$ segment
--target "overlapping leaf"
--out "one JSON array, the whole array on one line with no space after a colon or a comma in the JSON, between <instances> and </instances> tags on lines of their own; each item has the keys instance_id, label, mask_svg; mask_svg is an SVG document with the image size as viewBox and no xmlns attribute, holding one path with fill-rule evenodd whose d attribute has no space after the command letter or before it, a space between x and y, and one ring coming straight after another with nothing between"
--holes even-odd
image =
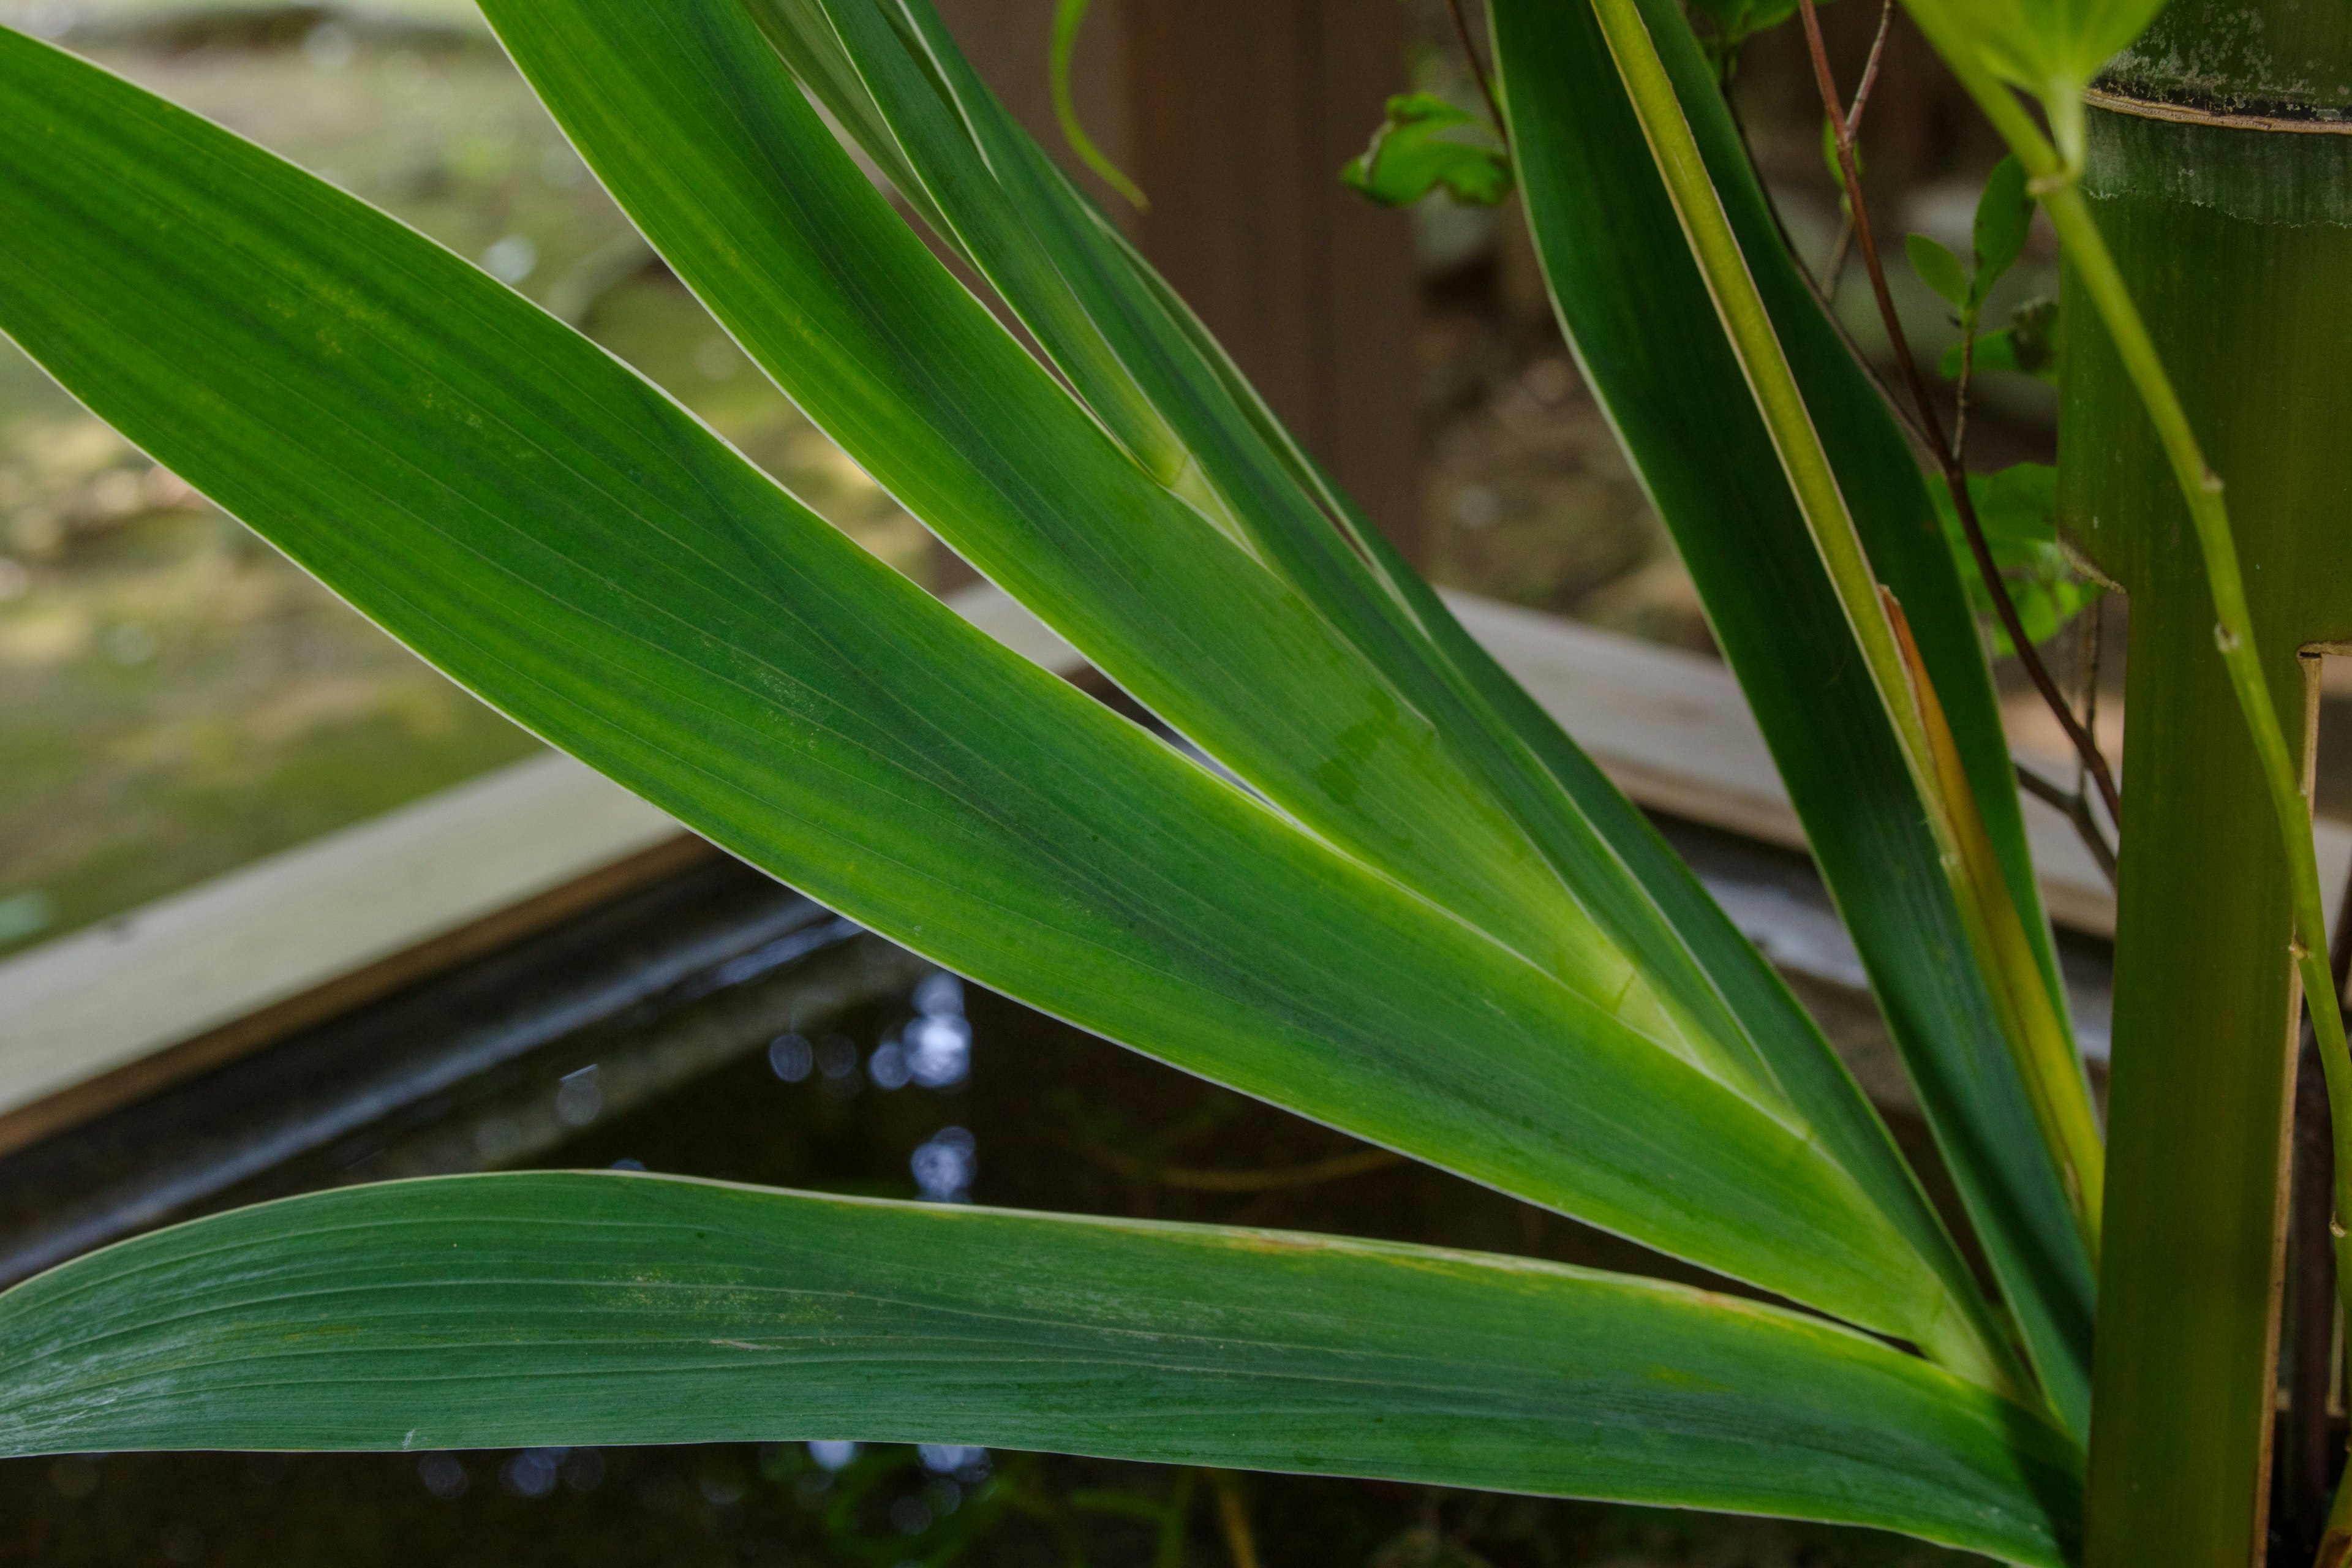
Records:
<instances>
[{"instance_id":1,"label":"overlapping leaf","mask_svg":"<svg viewBox=\"0 0 2352 1568\"><path fill-rule=\"evenodd\" d=\"M1921 1344L1982 1375L1997 1375L1964 1296L1870 1169L1838 1163L1839 1129L1697 1067L1516 952L1309 834L972 631L796 504L644 381L464 263L316 179L48 47L1 33L0 324L97 412L484 697L749 859L916 949L1043 1007L1226 1083ZM910 353L908 376L940 368Z\"/></svg>"},{"instance_id":2,"label":"overlapping leaf","mask_svg":"<svg viewBox=\"0 0 2352 1568\"><path fill-rule=\"evenodd\" d=\"M1412 820L1433 806L1403 775L1357 770L1343 798L1322 788L1336 736L1296 719L1320 704L1354 725L1411 726L1442 775L1498 807L1496 855L1532 851L1658 997L1671 1047L1809 1124L1963 1302L1972 1290L1885 1135L1812 1026L1629 805L1483 655L1290 443L1207 336L975 79L928 6L763 0L754 9L807 87L871 145L877 162L922 184L918 207L949 226L941 241L991 281L1084 403L1080 407L951 280L840 153L730 0L698 0L656 11L593 1L488 7L494 25L582 151L671 263L788 392L908 504L1124 683L1287 812L1515 944L1521 921L1558 907L1558 889L1462 887L1460 837L1402 846L1376 838L1377 813ZM1132 551L1151 551L1148 590L1088 565ZM1287 671L1241 671L1220 656L1224 644L1296 661ZM1275 603L1297 618L1298 640L1277 648L1256 624ZM1092 504L1081 480L1139 498L1131 507Z\"/></svg>"},{"instance_id":3,"label":"overlapping leaf","mask_svg":"<svg viewBox=\"0 0 2352 1568\"><path fill-rule=\"evenodd\" d=\"M1664 1502L1874 1524L2032 1564L2060 1564L2081 1484L2069 1446L2024 1410L1895 1351L1811 1319L1677 1288L1516 1259L1267 1232L1117 1222L835 1198L604 1173L463 1177L332 1191L200 1221L89 1256L0 1299L0 1453L189 1447L419 1448L813 1438L950 1442Z\"/></svg>"},{"instance_id":4,"label":"overlapping leaf","mask_svg":"<svg viewBox=\"0 0 2352 1568\"><path fill-rule=\"evenodd\" d=\"M1864 961L1948 1163L2053 1403L2079 1433L2087 1424L2092 1273L1972 955L1894 733L1868 683L1737 361L1725 339L1597 24L1585 5L1498 0L1491 7L1531 225L1569 337L1682 549L1727 658L1739 677ZM1902 602L1957 738L2012 897L2038 932L2044 983L2063 1005L1990 681L1965 600L1916 465L1874 390L1837 338L1786 253L1697 47L1672 7L1643 0L1647 20L1819 429L1876 573Z\"/></svg>"}]
</instances>

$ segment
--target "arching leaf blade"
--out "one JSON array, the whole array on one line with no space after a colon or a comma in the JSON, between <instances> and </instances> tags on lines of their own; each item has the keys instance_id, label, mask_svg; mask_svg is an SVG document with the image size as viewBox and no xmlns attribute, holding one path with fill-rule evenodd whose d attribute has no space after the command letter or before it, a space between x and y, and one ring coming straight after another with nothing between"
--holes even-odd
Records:
<instances>
[{"instance_id":1,"label":"arching leaf blade","mask_svg":"<svg viewBox=\"0 0 2352 1568\"><path fill-rule=\"evenodd\" d=\"M93 1254L0 1298L0 1453L189 1447L423 1448L814 1438L951 1442L1664 1503L1870 1524L2057 1568L2080 1487L2069 1445L2028 1412L1876 1342L1808 1318L1685 1289L1519 1259L1318 1237L827 1197L613 1172L447 1178L341 1189L198 1221Z\"/></svg>"},{"instance_id":2,"label":"arching leaf blade","mask_svg":"<svg viewBox=\"0 0 2352 1568\"><path fill-rule=\"evenodd\" d=\"M802 58L831 60L809 90L837 95L854 69L874 96L841 121L895 140L871 153L914 172L959 253L971 258L1139 465L1174 442L1181 467L1207 477L1279 574L1402 700L1434 719L1433 743L1458 750L1463 773L1491 792L1682 1016L1726 1047L1738 1075L1806 1126L1906 1237L1964 1317L1979 1317L1974 1283L1859 1092L1813 1026L1613 787L1586 763L1570 790L1538 755L1542 747L1574 748L1546 718L1533 748L1445 651L1453 618L1293 447L1211 340L971 75L928 6L763 1L751 9ZM866 370L898 354L921 363L960 322L1028 374L1006 341L865 187L730 0L696 0L654 12L597 0L493 4L488 13L552 110L649 237L749 349L874 471L920 468L911 482L937 485L942 471L982 463L953 441L908 437L909 430L992 429L991 450L1047 452L1028 426L940 372L888 384ZM1159 574L1139 616L1119 618L1112 648L1170 681L1187 677L1186 648L1234 609L1206 561L1189 589ZM1044 509L1040 529L1072 529L1066 548L1015 514L983 521L1003 547L1062 565L1118 526L1118 518ZM1034 607L1087 647L1087 600L1114 588L1075 574L1014 583ZM1202 689L1242 729L1268 723L1265 691L1211 679ZM940 330L905 333L892 313L925 289ZM1280 781L1223 752L1254 784L1316 822ZM1414 882L1443 900L1452 883ZM1023 382L1053 399L1041 374Z\"/></svg>"},{"instance_id":3,"label":"arching leaf blade","mask_svg":"<svg viewBox=\"0 0 2352 1568\"><path fill-rule=\"evenodd\" d=\"M1531 227L1570 342L1676 539L1786 782L1986 1251L2051 1398L2077 1433L2087 1430L2092 1271L1964 931L1891 729L1875 705L1740 373L1720 330L1594 19L1585 6L1496 0L1492 7ZM1822 435L1874 569L1902 602L1948 716L2012 897L2039 938L2044 982L2063 1004L1982 651L1916 464L1871 384L1832 331L1780 241L1712 79L1680 19L1645 2L1650 26Z\"/></svg>"}]
</instances>

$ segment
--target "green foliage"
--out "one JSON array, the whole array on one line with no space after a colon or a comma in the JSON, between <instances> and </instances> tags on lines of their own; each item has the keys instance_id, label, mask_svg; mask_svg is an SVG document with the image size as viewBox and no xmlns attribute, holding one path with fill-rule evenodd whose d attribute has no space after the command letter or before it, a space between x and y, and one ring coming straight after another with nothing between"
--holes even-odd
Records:
<instances>
[{"instance_id":1,"label":"green foliage","mask_svg":"<svg viewBox=\"0 0 2352 1568\"><path fill-rule=\"evenodd\" d=\"M1381 205L1412 205L1441 187L1458 202L1476 205L1496 205L1511 192L1513 180L1509 156L1490 123L1429 92L1418 91L1391 97L1365 152L1343 165L1340 176L1344 184Z\"/></svg>"},{"instance_id":2,"label":"green foliage","mask_svg":"<svg viewBox=\"0 0 2352 1568\"><path fill-rule=\"evenodd\" d=\"M1980 310L1992 288L2009 271L2024 250L2035 205L2024 169L2014 155L2005 156L1990 173L1976 210L1972 229L1974 258L1969 303L1971 310Z\"/></svg>"},{"instance_id":3,"label":"green foliage","mask_svg":"<svg viewBox=\"0 0 2352 1568\"><path fill-rule=\"evenodd\" d=\"M1906 235L1906 252L1915 271L1930 289L1956 309L1964 337L1972 335L1992 289L2023 252L2035 205L2021 164L2012 156L2004 158L1990 174L1973 216L1971 260L1965 264L1939 241L1922 234Z\"/></svg>"},{"instance_id":4,"label":"green foliage","mask_svg":"<svg viewBox=\"0 0 2352 1568\"><path fill-rule=\"evenodd\" d=\"M1969 492L1996 566L2000 570L2028 637L2037 644L2049 638L2101 593L2102 585L2084 573L2071 552L2059 541L2056 527L2056 469L2026 462L1991 474L1970 475ZM1933 491L1944 532L1977 613L1989 620L1995 615L1990 593L1978 572L1950 493L1939 488ZM1994 622L1991 628L1997 653L2014 653L2005 629Z\"/></svg>"},{"instance_id":5,"label":"green foliage","mask_svg":"<svg viewBox=\"0 0 2352 1568\"><path fill-rule=\"evenodd\" d=\"M1689 0L1688 15L1707 24L1700 37L1702 46L1719 79L1727 80L1736 72L1738 51L1750 37L1785 24L1799 12L1797 0Z\"/></svg>"},{"instance_id":6,"label":"green foliage","mask_svg":"<svg viewBox=\"0 0 2352 1568\"><path fill-rule=\"evenodd\" d=\"M1538 247L1576 344L1691 565L1872 972L2008 1310L1999 1319L1892 1140L1811 1019L1642 816L1476 645L1273 416L1197 320L993 99L922 0L489 0L500 40L609 192L742 349L865 471L1243 788L991 642L852 545L629 370L478 271L327 184L47 46L0 33L0 324L92 409L478 694L744 858L955 971L1190 1070L1731 1278L1801 1310L1521 1260L1312 1237L836 1199L617 1174L518 1176L351 1189L216 1216L86 1258L0 1299L0 1449L456 1446L815 1436L938 1440L1599 1497L1869 1523L2035 1565L2066 1562L2079 1510L2089 1305L2088 1263L2032 1118L1902 745L1767 425L1659 176L1618 61L1582 7L1505 0L1493 8L1513 137L1427 94L1399 97L1349 181L1376 200L1498 200L1523 171ZM1783 251L1700 48L1663 0L1640 8L1754 290L1751 305L1869 566L1904 604L2012 898L2040 933L2027 983L2056 986L1982 651L1915 462ZM1979 214L1974 263L1922 252L1968 313L2022 247L2023 184L2000 175ZM1053 68L1066 123L1068 60L1083 4L1061 6ZM1728 37L1786 16L1780 5L1710 11ZM1026 331L1013 335L937 254L951 255ZM826 115L930 235L876 188Z\"/></svg>"},{"instance_id":7,"label":"green foliage","mask_svg":"<svg viewBox=\"0 0 2352 1568\"><path fill-rule=\"evenodd\" d=\"M2040 95L2054 88L2080 90L2108 60L2140 34L2162 7L2163 0L1905 0L1908 7L1944 54L1976 63L2003 81Z\"/></svg>"},{"instance_id":8,"label":"green foliage","mask_svg":"<svg viewBox=\"0 0 2352 1568\"><path fill-rule=\"evenodd\" d=\"M2087 1423L2093 1275L1979 970L1950 959L1969 942L1899 747L1794 501L1740 364L1717 324L1710 298L1595 20L1582 8L1515 0L1494 9L1534 239L1568 332L1705 598L1719 647L1738 676L1885 1006L1891 1030L2052 1402L2080 1432ZM1651 27L1878 574L1904 605L2021 908L2038 899L1981 640L1909 445L1779 240L1769 208L1694 41L1653 13ZM2055 957L2044 952L2044 983L2055 990Z\"/></svg>"}]
</instances>

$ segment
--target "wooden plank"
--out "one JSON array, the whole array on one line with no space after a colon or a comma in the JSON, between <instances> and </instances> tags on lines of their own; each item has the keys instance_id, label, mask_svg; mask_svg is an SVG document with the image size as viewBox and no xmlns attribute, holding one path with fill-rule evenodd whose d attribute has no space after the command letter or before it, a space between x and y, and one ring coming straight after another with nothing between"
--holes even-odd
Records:
<instances>
[{"instance_id":1,"label":"wooden plank","mask_svg":"<svg viewBox=\"0 0 2352 1568\"><path fill-rule=\"evenodd\" d=\"M1152 205L1140 214L1076 158L1054 116L1047 65L1055 0L942 0L940 12L976 69L1013 115L1129 233L1231 353L1279 416L1407 555L1418 559L1422 541L1416 354L1417 285L1408 215L1371 206L1340 186L1337 170L1367 142L1389 94L1404 89L1405 19L1400 7L1358 0L1097 0L1086 18L1070 79L1079 118L1103 153L1141 184ZM934 552L934 588L961 588L977 575L943 546Z\"/></svg>"},{"instance_id":2,"label":"wooden plank","mask_svg":"<svg viewBox=\"0 0 2352 1568\"><path fill-rule=\"evenodd\" d=\"M1415 558L1421 546L1416 358L1417 287L1407 215L1373 207L1340 186L1337 170L1366 142L1388 95L1405 89L1403 11L1380 0L1129 0L1126 20L1133 174L1153 204L1135 227L1140 248L1222 342L1275 410L1391 540Z\"/></svg>"},{"instance_id":3,"label":"wooden plank","mask_svg":"<svg viewBox=\"0 0 2352 1568\"><path fill-rule=\"evenodd\" d=\"M713 852L654 808L571 760L551 754L525 762L0 963L0 1152L377 996L461 959L511 942ZM1716 661L1464 594L1446 594L1457 616L1634 799L1653 810L1798 848L1804 837L1734 678ZM2029 827L2054 919L2083 932L2112 933L2114 900L2066 822L2029 799ZM1076 651L999 590L982 584L947 601L976 626L1037 664L1075 679L1089 673ZM2323 820L2315 834L2326 886L2340 889L2352 865L2352 829Z\"/></svg>"},{"instance_id":4,"label":"wooden plank","mask_svg":"<svg viewBox=\"0 0 2352 1568\"><path fill-rule=\"evenodd\" d=\"M717 852L658 810L568 757L545 753L247 867L0 963L0 1153L371 1000L466 958L489 952ZM1002 593L987 586L950 602L1017 652L1063 674L1085 669L1076 651Z\"/></svg>"},{"instance_id":5,"label":"wooden plank","mask_svg":"<svg viewBox=\"0 0 2352 1568\"><path fill-rule=\"evenodd\" d=\"M1444 595L1457 616L1633 799L1649 808L1801 849L1805 837L1735 678L1719 661L1451 591ZM2115 929L2115 897L2091 856L2063 816L2035 798L2023 799L2030 843L2053 921L2086 934L2111 938ZM2336 898L2352 867L2352 827L2323 818L2314 832L2323 883ZM2018 760L2053 779L2071 778L2071 759L2019 749Z\"/></svg>"}]
</instances>

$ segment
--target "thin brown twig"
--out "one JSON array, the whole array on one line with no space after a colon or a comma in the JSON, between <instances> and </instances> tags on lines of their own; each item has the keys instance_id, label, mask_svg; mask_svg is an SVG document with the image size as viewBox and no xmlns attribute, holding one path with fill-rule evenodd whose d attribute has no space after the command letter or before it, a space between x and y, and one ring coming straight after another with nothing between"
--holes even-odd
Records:
<instances>
[{"instance_id":1,"label":"thin brown twig","mask_svg":"<svg viewBox=\"0 0 2352 1568\"><path fill-rule=\"evenodd\" d=\"M1850 141L1858 134L1862 118L1875 85L1893 17L1895 0L1883 0L1881 21L1853 102L1843 120L1844 137ZM1842 215L1841 226L1829 262L1825 302L1832 303L1838 292L1855 229L1850 209Z\"/></svg>"},{"instance_id":2,"label":"thin brown twig","mask_svg":"<svg viewBox=\"0 0 2352 1568\"><path fill-rule=\"evenodd\" d=\"M1842 281L1852 244L1853 229L1851 216L1842 215L1841 226L1835 239L1826 270L1825 304L1833 304Z\"/></svg>"},{"instance_id":3,"label":"thin brown twig","mask_svg":"<svg viewBox=\"0 0 2352 1568\"><path fill-rule=\"evenodd\" d=\"M2094 601L2090 612L2092 620L2088 662L2085 683L2084 723L2095 737L2097 731L2097 710L2100 693L2101 665L2104 645L2104 615L2105 600L2102 597Z\"/></svg>"},{"instance_id":4,"label":"thin brown twig","mask_svg":"<svg viewBox=\"0 0 2352 1568\"><path fill-rule=\"evenodd\" d=\"M1508 150L1508 131L1496 96L1493 90L1490 79L1475 45L1461 0L1448 0L1449 10L1458 42L1477 87L1489 110L1497 133Z\"/></svg>"},{"instance_id":5,"label":"thin brown twig","mask_svg":"<svg viewBox=\"0 0 2352 1568\"><path fill-rule=\"evenodd\" d=\"M2020 762L2011 763L2022 789L2065 815L2084 841L2111 889L2117 882L2118 868L2115 849L2108 844L2093 811L2088 795L2079 788L2070 793L2051 783Z\"/></svg>"},{"instance_id":6,"label":"thin brown twig","mask_svg":"<svg viewBox=\"0 0 2352 1568\"><path fill-rule=\"evenodd\" d=\"M1850 141L1858 134L1864 112L1874 89L1889 37L1895 10L1895 0L1883 0L1881 18L1853 100L1843 121L1846 138Z\"/></svg>"},{"instance_id":7,"label":"thin brown twig","mask_svg":"<svg viewBox=\"0 0 2352 1568\"><path fill-rule=\"evenodd\" d=\"M1966 474L1948 440L1894 305L1859 181L1852 138L1830 64L1814 0L1799 1L1823 110L1836 130L1835 143L1841 176L1846 184L1857 243L1893 349L1927 438L1927 444L1949 490L1979 572L2021 664L2093 777L2111 817L2120 822L2119 796L2107 761L2074 713L2026 634L2007 586L1993 560L1968 486Z\"/></svg>"}]
</instances>

